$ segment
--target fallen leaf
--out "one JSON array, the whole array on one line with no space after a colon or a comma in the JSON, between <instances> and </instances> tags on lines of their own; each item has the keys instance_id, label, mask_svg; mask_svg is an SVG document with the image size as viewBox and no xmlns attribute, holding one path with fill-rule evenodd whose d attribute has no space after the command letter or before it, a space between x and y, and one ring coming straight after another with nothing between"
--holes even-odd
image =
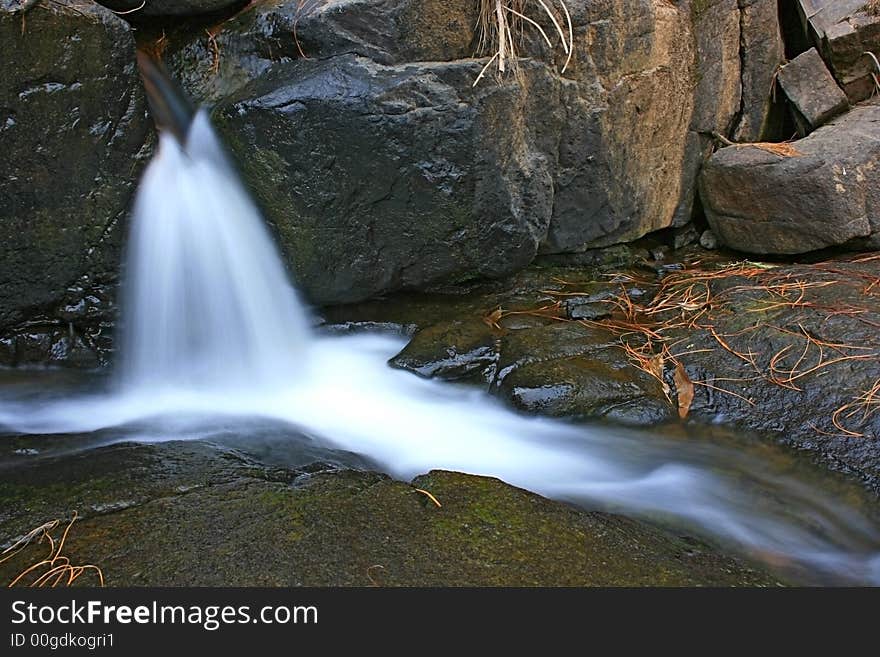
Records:
<instances>
[{"instance_id":1,"label":"fallen leaf","mask_svg":"<svg viewBox=\"0 0 880 657\"><path fill-rule=\"evenodd\" d=\"M680 363L676 363L675 371L673 377L677 392L679 416L683 419L688 415L694 396L694 384L689 378L684 368Z\"/></svg>"},{"instance_id":2,"label":"fallen leaf","mask_svg":"<svg viewBox=\"0 0 880 657\"><path fill-rule=\"evenodd\" d=\"M662 354L656 354L649 359L647 366L651 374L662 380L664 360Z\"/></svg>"},{"instance_id":3,"label":"fallen leaf","mask_svg":"<svg viewBox=\"0 0 880 657\"><path fill-rule=\"evenodd\" d=\"M484 317L483 320L490 328L500 328L499 322L503 315L503 311L501 306L494 311Z\"/></svg>"}]
</instances>

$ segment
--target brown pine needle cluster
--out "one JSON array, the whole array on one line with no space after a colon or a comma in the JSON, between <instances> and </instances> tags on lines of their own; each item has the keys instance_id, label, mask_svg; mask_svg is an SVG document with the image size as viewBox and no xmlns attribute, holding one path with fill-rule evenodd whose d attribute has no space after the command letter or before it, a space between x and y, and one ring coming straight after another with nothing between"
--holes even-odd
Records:
<instances>
[{"instance_id":1,"label":"brown pine needle cluster","mask_svg":"<svg viewBox=\"0 0 880 657\"><path fill-rule=\"evenodd\" d=\"M33 529L0 554L0 564L12 559L31 544L48 544L48 555L39 561L25 568L8 584L8 589L20 585L35 588L65 586L71 586L82 575L88 571L95 575L100 586L104 586L103 572L98 566L90 564L82 565L75 565L62 553L70 531L78 517L75 511L70 521L65 527L58 542L53 536L53 532L62 524L59 519L52 520Z\"/></svg>"},{"instance_id":2,"label":"brown pine needle cluster","mask_svg":"<svg viewBox=\"0 0 880 657\"><path fill-rule=\"evenodd\" d=\"M823 262L783 268L768 264L745 261L718 267L704 266L697 260L676 271L666 273L658 284L652 279L629 273L610 273L611 281L620 284L620 292L604 301L611 305L611 316L596 320L567 320L562 300L583 295L577 284L557 279L562 289L541 291L552 301L532 310L505 311L499 307L485 319L498 329L500 320L511 315L533 315L561 321L578 321L585 325L601 328L619 337L621 348L630 363L659 381L668 399L676 404L681 417L688 416L696 385L734 397L754 407L759 402L736 391L737 385L758 380L801 393L808 381L840 363L867 361L880 365L880 345L850 344L822 339L800 322L801 313L786 314L788 325L776 326L772 320L781 311L801 310L827 320L844 314L870 326L880 328L866 316L868 308L842 303L833 303L816 292L839 284L860 285L864 295L880 289L880 277L856 268L843 269L838 262ZM688 355L714 350L680 346L692 339L694 330L705 332L717 346L746 364L753 373L748 376L714 377L710 381L690 380L685 367ZM837 409L829 421L842 436L864 436L857 428L880 412L880 378L869 390ZM756 353L750 343L751 336L786 335L786 344L773 353ZM720 314L754 315L754 320L736 332L722 333L717 325ZM657 292L648 302L641 303L628 293L632 286L656 286ZM880 260L880 253L852 257L853 264Z\"/></svg>"}]
</instances>

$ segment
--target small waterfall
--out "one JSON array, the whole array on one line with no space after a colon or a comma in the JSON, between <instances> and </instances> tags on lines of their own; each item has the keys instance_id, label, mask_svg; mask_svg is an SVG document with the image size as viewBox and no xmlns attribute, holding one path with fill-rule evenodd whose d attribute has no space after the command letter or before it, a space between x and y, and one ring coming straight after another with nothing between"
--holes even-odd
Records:
<instances>
[{"instance_id":1,"label":"small waterfall","mask_svg":"<svg viewBox=\"0 0 880 657\"><path fill-rule=\"evenodd\" d=\"M170 133L162 132L158 152L145 173L135 204L125 277L121 375L125 386L237 387L246 382L251 388L289 383L295 377L304 354L308 332L304 313L288 280L280 258L256 208L242 186L216 138L204 110L195 116L183 146Z\"/></svg>"}]
</instances>

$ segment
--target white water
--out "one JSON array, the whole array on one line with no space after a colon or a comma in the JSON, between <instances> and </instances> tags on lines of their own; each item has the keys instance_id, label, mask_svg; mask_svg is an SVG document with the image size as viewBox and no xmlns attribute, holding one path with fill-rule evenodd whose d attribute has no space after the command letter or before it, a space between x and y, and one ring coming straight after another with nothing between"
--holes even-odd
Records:
<instances>
[{"instance_id":1,"label":"white water","mask_svg":"<svg viewBox=\"0 0 880 657\"><path fill-rule=\"evenodd\" d=\"M508 482L556 498L643 515L658 515L775 562L784 561L841 582L880 583L880 535L875 525L840 502L736 451L704 444L669 441L643 433L585 427L513 414L479 391L423 380L388 367L385 362L404 345L401 338L377 335L317 337L306 328L305 313L285 275L279 258L258 214L223 157L204 115L198 114L185 149L165 136L138 193L129 258L121 379L113 393L50 401L38 398L0 400L0 427L33 434L88 433L116 426L120 434L147 440L209 436L219 423L246 431L250 423L267 419L293 425L335 447L369 456L394 476L406 479L435 467L496 476Z\"/></svg>"}]
</instances>

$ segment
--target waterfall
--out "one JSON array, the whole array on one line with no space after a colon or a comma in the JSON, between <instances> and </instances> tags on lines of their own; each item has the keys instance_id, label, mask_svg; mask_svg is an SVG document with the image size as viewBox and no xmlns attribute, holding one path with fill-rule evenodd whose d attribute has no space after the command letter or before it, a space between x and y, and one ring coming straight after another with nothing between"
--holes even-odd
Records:
<instances>
[{"instance_id":1,"label":"waterfall","mask_svg":"<svg viewBox=\"0 0 880 657\"><path fill-rule=\"evenodd\" d=\"M135 202L124 287L124 313L121 336L121 377L125 386L195 386L200 388L248 386L254 388L281 385L295 377L304 354L308 332L304 312L288 279L280 258L258 212L223 153L204 111L198 112L182 145L168 132L162 132L158 152L145 173Z\"/></svg>"}]
</instances>

